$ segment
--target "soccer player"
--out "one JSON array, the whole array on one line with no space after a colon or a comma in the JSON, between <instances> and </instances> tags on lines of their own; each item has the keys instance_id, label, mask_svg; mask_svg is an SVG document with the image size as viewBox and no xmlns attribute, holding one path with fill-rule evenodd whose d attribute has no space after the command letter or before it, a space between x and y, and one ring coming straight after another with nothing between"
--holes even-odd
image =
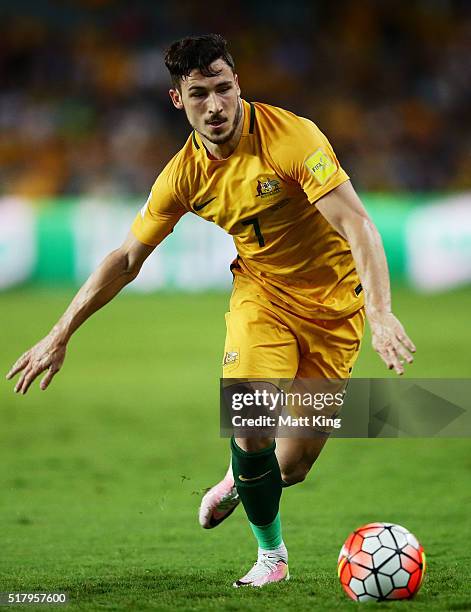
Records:
<instances>
[{"instance_id":1,"label":"soccer player","mask_svg":"<svg viewBox=\"0 0 471 612\"><path fill-rule=\"evenodd\" d=\"M411 363L415 347L391 310L389 276L381 239L323 133L311 121L267 104L243 101L234 63L223 38L214 34L178 40L168 48L165 61L173 82L169 93L174 106L184 111L193 130L181 150L172 158L156 180L146 203L138 214L123 245L109 254L85 283L49 334L19 358L6 377L22 372L14 391L24 394L41 371L47 371L39 386L45 390L63 363L69 339L79 326L137 276L144 261L172 230L183 214L192 213L217 224L232 235L239 255L232 266L234 285L228 313L223 378L293 379L320 378L348 379L357 356L364 327L365 312L371 328L373 347L389 368L402 375L404 362ZM229 516L241 500L258 545L258 558L252 569L233 586L259 586L288 579L288 554L282 536L279 506L282 488L303 481L325 443L327 436L301 439L251 436L231 439L231 465L224 479L204 496L200 510L200 522L204 528L213 527Z\"/></svg>"}]
</instances>

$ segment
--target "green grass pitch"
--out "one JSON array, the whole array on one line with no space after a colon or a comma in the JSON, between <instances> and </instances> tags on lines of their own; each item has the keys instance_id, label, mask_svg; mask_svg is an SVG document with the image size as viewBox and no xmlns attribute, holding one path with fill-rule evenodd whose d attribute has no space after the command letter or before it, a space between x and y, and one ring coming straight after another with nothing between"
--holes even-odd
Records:
<instances>
[{"instance_id":1,"label":"green grass pitch","mask_svg":"<svg viewBox=\"0 0 471 612\"><path fill-rule=\"evenodd\" d=\"M374 605L374 609L471 610L469 504L470 446L468 440L332 440L304 484L285 491L282 504L284 535L290 551L291 582L260 589L232 589L231 581L244 573L254 561L255 543L240 508L223 526L207 532L198 527L196 515L202 490L223 476L228 459L228 441L218 438L218 389L227 296L218 294L144 296L127 293L98 313L72 338L64 368L46 393L38 390L37 382L26 397L14 396L11 382L0 382L0 516L1 522L0 591L67 591L72 599L68 610L320 610L356 610L341 590L336 574L336 560L341 544L353 527L375 520L397 522L411 529L425 546L429 572L415 601ZM471 291L467 289L431 297L418 296L401 288L395 291L395 308L418 347L417 360L407 375L419 377L469 377ZM2 330L0 361L4 373L19 355L46 332L71 298L71 291L27 288L0 295ZM389 376L366 340L354 374L358 376Z\"/></svg>"}]
</instances>

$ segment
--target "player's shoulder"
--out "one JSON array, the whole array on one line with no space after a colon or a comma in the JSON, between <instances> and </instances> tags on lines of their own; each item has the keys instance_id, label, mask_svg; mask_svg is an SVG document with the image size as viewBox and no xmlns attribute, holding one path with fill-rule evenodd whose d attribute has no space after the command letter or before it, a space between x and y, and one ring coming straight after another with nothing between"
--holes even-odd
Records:
<instances>
[{"instance_id":1,"label":"player's shoulder","mask_svg":"<svg viewBox=\"0 0 471 612\"><path fill-rule=\"evenodd\" d=\"M191 132L185 143L173 156L167 163L161 172L161 175L164 175L169 185L173 187L177 187L181 177L187 175L189 169L196 161L195 156L198 145L194 136L194 132Z\"/></svg>"},{"instance_id":2,"label":"player's shoulder","mask_svg":"<svg viewBox=\"0 0 471 612\"><path fill-rule=\"evenodd\" d=\"M173 170L178 170L185 166L194 162L198 146L199 146L195 139L194 132L192 131L184 144L175 154L170 160L168 164L169 168Z\"/></svg>"},{"instance_id":3,"label":"player's shoulder","mask_svg":"<svg viewBox=\"0 0 471 612\"><path fill-rule=\"evenodd\" d=\"M306 157L320 146L322 136L320 131L313 121L300 116L289 110L263 103L254 103L256 122L256 132L259 136L262 149L271 160L275 169L282 173L291 167L295 160L303 162Z\"/></svg>"},{"instance_id":4,"label":"player's shoulder","mask_svg":"<svg viewBox=\"0 0 471 612\"><path fill-rule=\"evenodd\" d=\"M284 136L287 137L296 136L308 126L316 127L312 120L302 117L291 111L280 107L265 103L257 102L253 102L257 126L264 137L268 139L277 139Z\"/></svg>"}]
</instances>

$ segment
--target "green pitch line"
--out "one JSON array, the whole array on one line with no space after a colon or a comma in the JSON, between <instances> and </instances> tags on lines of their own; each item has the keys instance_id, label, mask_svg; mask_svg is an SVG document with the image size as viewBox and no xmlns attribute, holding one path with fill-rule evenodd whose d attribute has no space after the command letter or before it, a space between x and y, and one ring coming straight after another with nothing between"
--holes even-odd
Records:
<instances>
[{"instance_id":1,"label":"green pitch line","mask_svg":"<svg viewBox=\"0 0 471 612\"><path fill-rule=\"evenodd\" d=\"M207 532L198 527L196 516L201 492L225 473L229 442L218 438L218 388L227 296L206 294L185 296L167 295L143 296L125 294L92 318L71 342L64 368L45 393L34 386L25 398L13 395L11 382L0 382L0 518L1 524L0 591L69 591L72 601L67 610L258 610L351 610L353 605L343 594L336 576L336 561L341 544L353 527L375 520L398 522L413 531L425 546L429 566L425 584L414 602L393 604L400 609L423 610L469 609L470 558L469 547L469 442L465 440L331 440L305 483L285 491L282 502L285 538L290 550L291 581L260 591L231 589L232 580L245 573L254 560L255 543L240 509L220 528ZM419 349L411 376L471 376L469 363L471 291L465 290L426 299L401 290L395 292L394 306ZM50 327L71 296L69 292L26 289L0 295L1 332L0 363L3 370ZM354 374L361 376L384 376L381 364L366 342Z\"/></svg>"}]
</instances>

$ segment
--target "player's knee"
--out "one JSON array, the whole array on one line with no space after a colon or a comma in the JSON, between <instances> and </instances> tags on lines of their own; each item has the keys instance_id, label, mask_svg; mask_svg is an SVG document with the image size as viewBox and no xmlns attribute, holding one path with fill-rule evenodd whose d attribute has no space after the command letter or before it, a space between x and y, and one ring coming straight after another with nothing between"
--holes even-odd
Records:
<instances>
[{"instance_id":1,"label":"player's knee","mask_svg":"<svg viewBox=\"0 0 471 612\"><path fill-rule=\"evenodd\" d=\"M287 486L291 486L299 483L304 481L310 469L303 466L297 466L292 469L288 469L281 472L281 476L283 483Z\"/></svg>"}]
</instances>

